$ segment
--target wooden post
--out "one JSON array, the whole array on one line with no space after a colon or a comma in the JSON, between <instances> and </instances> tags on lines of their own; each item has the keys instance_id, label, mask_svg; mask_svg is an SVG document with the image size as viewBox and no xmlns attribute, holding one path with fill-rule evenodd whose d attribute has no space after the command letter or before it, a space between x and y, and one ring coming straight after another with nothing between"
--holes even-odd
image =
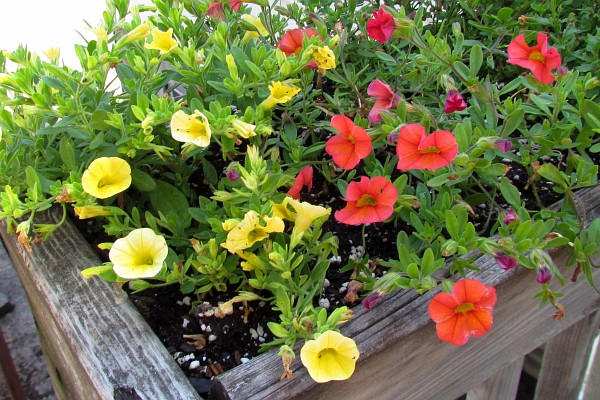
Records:
<instances>
[{"instance_id":1,"label":"wooden post","mask_svg":"<svg viewBox=\"0 0 600 400\"><path fill-rule=\"evenodd\" d=\"M519 384L524 358L520 357L515 361L510 363L491 378L486 381L481 385L471 390L467 394L467 400L500 400L515 399Z\"/></svg>"}]
</instances>

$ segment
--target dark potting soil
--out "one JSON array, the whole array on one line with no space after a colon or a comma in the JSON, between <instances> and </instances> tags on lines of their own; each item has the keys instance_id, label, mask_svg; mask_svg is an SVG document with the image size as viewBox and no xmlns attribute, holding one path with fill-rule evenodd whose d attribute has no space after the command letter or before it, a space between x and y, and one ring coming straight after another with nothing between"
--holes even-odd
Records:
<instances>
[{"instance_id":1,"label":"dark potting soil","mask_svg":"<svg viewBox=\"0 0 600 400\"><path fill-rule=\"evenodd\" d=\"M214 292L200 300L194 295L182 295L175 285L128 294L132 301L201 395L206 396L210 390L211 378L247 361L258 354L262 344L269 342L274 339L267 326L268 321L279 321L278 314L265 302L254 301L245 306L240 303L235 303L233 314L220 319L214 315L213 308L235 296L234 288L227 292ZM347 286L357 272L351 269L340 271L352 259L359 260L368 255L369 268L374 276L381 276L383 269L376 260L397 259L396 236L401 229L410 232L411 227L401 222L397 224L373 224L366 226L350 226L338 223L333 216L334 212L344 207L344 202L336 188L330 185L316 172L311 192L303 192L301 200L332 208L332 215L324 225L322 230L332 232L339 238L338 257L332 258L321 297L314 302L327 303L331 309L344 305L351 307L359 303L357 298L350 302L345 299ZM522 199L530 210L537 208L537 202L527 171L521 165L505 160L509 170L507 176L522 193ZM474 208L471 220L483 236L496 221L501 211L483 204ZM552 190L552 183L537 179L535 189L544 206L554 203L561 196ZM550 161L564 169L559 160L554 159ZM507 207L497 195L498 206Z\"/></svg>"}]
</instances>

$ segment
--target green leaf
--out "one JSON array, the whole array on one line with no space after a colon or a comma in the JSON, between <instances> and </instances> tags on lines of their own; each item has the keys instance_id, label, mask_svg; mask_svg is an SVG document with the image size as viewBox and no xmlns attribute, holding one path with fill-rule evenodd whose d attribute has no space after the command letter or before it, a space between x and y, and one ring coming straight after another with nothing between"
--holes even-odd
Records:
<instances>
[{"instance_id":1,"label":"green leaf","mask_svg":"<svg viewBox=\"0 0 600 400\"><path fill-rule=\"evenodd\" d=\"M476 45L472 47L470 54L470 72L471 72L470 76L474 78L476 77L480 69L483 62L483 53L480 45L476 44Z\"/></svg>"},{"instance_id":2,"label":"green leaf","mask_svg":"<svg viewBox=\"0 0 600 400\"><path fill-rule=\"evenodd\" d=\"M63 137L59 144L59 152L62 162L72 171L76 171L78 168L76 161L75 154L73 147L72 141L67 137Z\"/></svg>"},{"instance_id":3,"label":"green leaf","mask_svg":"<svg viewBox=\"0 0 600 400\"><path fill-rule=\"evenodd\" d=\"M107 111L99 109L94 111L90 120L90 124L94 129L102 131L110 129L112 126L104 122L110 119Z\"/></svg>"},{"instance_id":4,"label":"green leaf","mask_svg":"<svg viewBox=\"0 0 600 400\"><path fill-rule=\"evenodd\" d=\"M460 79L466 81L470 75L470 71L468 67L465 64L460 61L456 61L453 65L456 71L460 76Z\"/></svg>"},{"instance_id":5,"label":"green leaf","mask_svg":"<svg viewBox=\"0 0 600 400\"><path fill-rule=\"evenodd\" d=\"M452 210L447 210L445 211L446 223L446 228L450 236L454 239L459 239L460 237L460 230L458 220L456 216Z\"/></svg>"},{"instance_id":6,"label":"green leaf","mask_svg":"<svg viewBox=\"0 0 600 400\"><path fill-rule=\"evenodd\" d=\"M420 275L419 269L417 265L415 263L411 263L408 267L406 272L409 277L413 279L418 279Z\"/></svg>"},{"instance_id":7,"label":"green leaf","mask_svg":"<svg viewBox=\"0 0 600 400\"><path fill-rule=\"evenodd\" d=\"M63 85L62 81L56 78L49 76L44 75L40 78L44 81L44 83L52 88L56 89L60 91L66 91L65 87Z\"/></svg>"},{"instance_id":8,"label":"green leaf","mask_svg":"<svg viewBox=\"0 0 600 400\"><path fill-rule=\"evenodd\" d=\"M581 108L581 112L585 120L590 125L591 129L600 129L600 105L590 100L586 99L582 101Z\"/></svg>"},{"instance_id":9,"label":"green leaf","mask_svg":"<svg viewBox=\"0 0 600 400\"><path fill-rule=\"evenodd\" d=\"M509 204L515 208L520 207L521 200L521 196L517 188L510 182L508 178L503 177L500 182L500 190L504 198Z\"/></svg>"},{"instance_id":10,"label":"green leaf","mask_svg":"<svg viewBox=\"0 0 600 400\"><path fill-rule=\"evenodd\" d=\"M166 182L158 180L156 180L156 190L150 193L150 199L153 210L160 211L165 215L174 214L182 220L189 217L188 211L189 205L187 199L180 190Z\"/></svg>"},{"instance_id":11,"label":"green leaf","mask_svg":"<svg viewBox=\"0 0 600 400\"><path fill-rule=\"evenodd\" d=\"M566 189L568 188L568 184L566 179L564 178L562 173L552 164L546 163L540 166L538 170L538 174L546 179L551 181L563 188Z\"/></svg>"},{"instance_id":12,"label":"green leaf","mask_svg":"<svg viewBox=\"0 0 600 400\"><path fill-rule=\"evenodd\" d=\"M150 192L156 189L157 185L153 178L148 174L138 169L134 169L131 173L132 177L132 183L135 188L142 192Z\"/></svg>"}]
</instances>

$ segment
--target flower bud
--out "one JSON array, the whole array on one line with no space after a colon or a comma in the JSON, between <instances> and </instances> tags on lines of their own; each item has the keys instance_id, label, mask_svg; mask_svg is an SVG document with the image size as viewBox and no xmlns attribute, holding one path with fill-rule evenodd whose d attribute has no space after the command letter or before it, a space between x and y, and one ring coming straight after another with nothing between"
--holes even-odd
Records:
<instances>
[{"instance_id":1,"label":"flower bud","mask_svg":"<svg viewBox=\"0 0 600 400\"><path fill-rule=\"evenodd\" d=\"M456 90L448 90L447 95L446 101L444 107L444 112L448 114L452 113L456 111L461 111L467 108L467 104L464 100L461 94Z\"/></svg>"},{"instance_id":2,"label":"flower bud","mask_svg":"<svg viewBox=\"0 0 600 400\"><path fill-rule=\"evenodd\" d=\"M511 150L512 146L512 142L509 140L503 139L499 139L494 142L494 146L503 152L507 152Z\"/></svg>"},{"instance_id":3,"label":"flower bud","mask_svg":"<svg viewBox=\"0 0 600 400\"><path fill-rule=\"evenodd\" d=\"M511 256L510 256L503 252L498 252L494 257L498 265L504 270L509 270L517 266L517 259Z\"/></svg>"},{"instance_id":4,"label":"flower bud","mask_svg":"<svg viewBox=\"0 0 600 400\"><path fill-rule=\"evenodd\" d=\"M363 307L370 311L375 305L381 301L383 297L379 291L376 291L372 293L367 297L362 300Z\"/></svg>"},{"instance_id":5,"label":"flower bud","mask_svg":"<svg viewBox=\"0 0 600 400\"><path fill-rule=\"evenodd\" d=\"M507 210L503 220L503 223L507 225L513 222L518 220L518 217L516 211L513 209L511 208Z\"/></svg>"},{"instance_id":6,"label":"flower bud","mask_svg":"<svg viewBox=\"0 0 600 400\"><path fill-rule=\"evenodd\" d=\"M544 284L549 282L552 278L552 272L550 268L546 265L542 265L538 267L537 276L537 282L541 284Z\"/></svg>"}]
</instances>

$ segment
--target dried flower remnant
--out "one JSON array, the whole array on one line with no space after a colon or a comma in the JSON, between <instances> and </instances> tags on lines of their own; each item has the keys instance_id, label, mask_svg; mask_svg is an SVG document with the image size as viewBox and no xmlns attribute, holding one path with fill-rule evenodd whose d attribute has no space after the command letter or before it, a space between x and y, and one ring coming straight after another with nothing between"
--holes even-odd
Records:
<instances>
[{"instance_id":1,"label":"dried flower remnant","mask_svg":"<svg viewBox=\"0 0 600 400\"><path fill-rule=\"evenodd\" d=\"M394 185L386 178L381 176L370 178L362 176L359 182L354 181L349 184L347 188L345 201L347 202L346 207L334 213L335 219L340 222L351 225L358 225L379 222L383 221L391 216L393 212L395 203L398 197L398 191Z\"/></svg>"},{"instance_id":2,"label":"dried flower remnant","mask_svg":"<svg viewBox=\"0 0 600 400\"><path fill-rule=\"evenodd\" d=\"M444 113L450 114L455 112L465 110L468 106L463 97L457 90L452 89L447 91L447 96L444 107Z\"/></svg>"},{"instance_id":3,"label":"dried flower remnant","mask_svg":"<svg viewBox=\"0 0 600 400\"><path fill-rule=\"evenodd\" d=\"M434 170L449 165L454 159L458 152L458 147L456 139L452 133L444 130L436 131L429 135L426 135L425 128L418 124L410 124L404 126L400 129L396 149L397 154L399 158L397 168L401 170L420 169Z\"/></svg>"},{"instance_id":4,"label":"dried flower remnant","mask_svg":"<svg viewBox=\"0 0 600 400\"><path fill-rule=\"evenodd\" d=\"M372 11L373 18L367 21L366 27L369 37L381 43L385 43L386 41L390 39L396 27L394 19L391 14L388 13L382 8L377 11Z\"/></svg>"},{"instance_id":5,"label":"dried flower remnant","mask_svg":"<svg viewBox=\"0 0 600 400\"><path fill-rule=\"evenodd\" d=\"M377 291L375 291L368 296L362 300L362 305L363 305L365 309L370 310L383 299L381 292Z\"/></svg>"},{"instance_id":6,"label":"dried flower remnant","mask_svg":"<svg viewBox=\"0 0 600 400\"><path fill-rule=\"evenodd\" d=\"M117 157L100 157L92 162L88 168L84 172L81 179L81 183L84 191L93 196L102 199L108 198L125 190L131 185L131 168L125 160Z\"/></svg>"},{"instance_id":7,"label":"dried flower remnant","mask_svg":"<svg viewBox=\"0 0 600 400\"><path fill-rule=\"evenodd\" d=\"M371 139L367 133L362 127L356 126L351 119L343 115L336 115L331 120L331 126L340 133L330 138L326 143L325 149L327 153L333 157L333 160L337 165L346 170L353 169L359 162L370 154L372 150L372 143Z\"/></svg>"},{"instance_id":8,"label":"dried flower remnant","mask_svg":"<svg viewBox=\"0 0 600 400\"><path fill-rule=\"evenodd\" d=\"M491 329L493 322L492 312L497 300L495 288L485 285L479 281L471 279L464 279L455 283L452 289L452 293L439 293L433 297L428 306L428 311L431 318L436 324L437 335L443 341L459 346L466 344L470 336L479 337L484 335Z\"/></svg>"},{"instance_id":9,"label":"dried flower remnant","mask_svg":"<svg viewBox=\"0 0 600 400\"><path fill-rule=\"evenodd\" d=\"M537 44L531 48L525 41L524 33L519 35L509 44L507 50L509 57L507 62L530 70L535 78L542 83L547 84L552 84L556 78L552 75L551 70L556 69L561 66L561 57L557 50L553 47L548 47L548 38L546 34L538 32L537 37Z\"/></svg>"},{"instance_id":10,"label":"dried flower remnant","mask_svg":"<svg viewBox=\"0 0 600 400\"><path fill-rule=\"evenodd\" d=\"M223 21L225 16L224 14L223 3L221 2L209 2L209 6L206 12L206 15L212 19L216 20L217 21Z\"/></svg>"},{"instance_id":11,"label":"dried flower remnant","mask_svg":"<svg viewBox=\"0 0 600 400\"><path fill-rule=\"evenodd\" d=\"M323 333L313 340L307 341L301 349L301 360L303 364L307 369L312 379L319 383L323 383L333 380L344 380L349 378L353 374L356 362L359 356L359 351L354 340L346 337L338 332L329 330Z\"/></svg>"},{"instance_id":12,"label":"dried flower remnant","mask_svg":"<svg viewBox=\"0 0 600 400\"><path fill-rule=\"evenodd\" d=\"M159 273L168 254L168 248L164 237L155 233L152 229L148 228L134 229L125 237L116 240L109 251L109 258L113 265L113 270L117 276L126 279L152 278Z\"/></svg>"},{"instance_id":13,"label":"dried flower remnant","mask_svg":"<svg viewBox=\"0 0 600 400\"><path fill-rule=\"evenodd\" d=\"M369 113L368 118L371 123L375 123L383 121L380 114L384 110L394 109L398 104L401 99L399 95L393 92L389 85L379 79L377 79L370 83L367 89L367 93L368 95L376 98L376 101Z\"/></svg>"},{"instance_id":14,"label":"dried flower remnant","mask_svg":"<svg viewBox=\"0 0 600 400\"><path fill-rule=\"evenodd\" d=\"M191 143L199 147L206 147L210 144L211 134L211 128L205 115L197 109L192 115L186 114L183 110L179 110L171 117L171 134L174 139L180 142Z\"/></svg>"}]
</instances>

